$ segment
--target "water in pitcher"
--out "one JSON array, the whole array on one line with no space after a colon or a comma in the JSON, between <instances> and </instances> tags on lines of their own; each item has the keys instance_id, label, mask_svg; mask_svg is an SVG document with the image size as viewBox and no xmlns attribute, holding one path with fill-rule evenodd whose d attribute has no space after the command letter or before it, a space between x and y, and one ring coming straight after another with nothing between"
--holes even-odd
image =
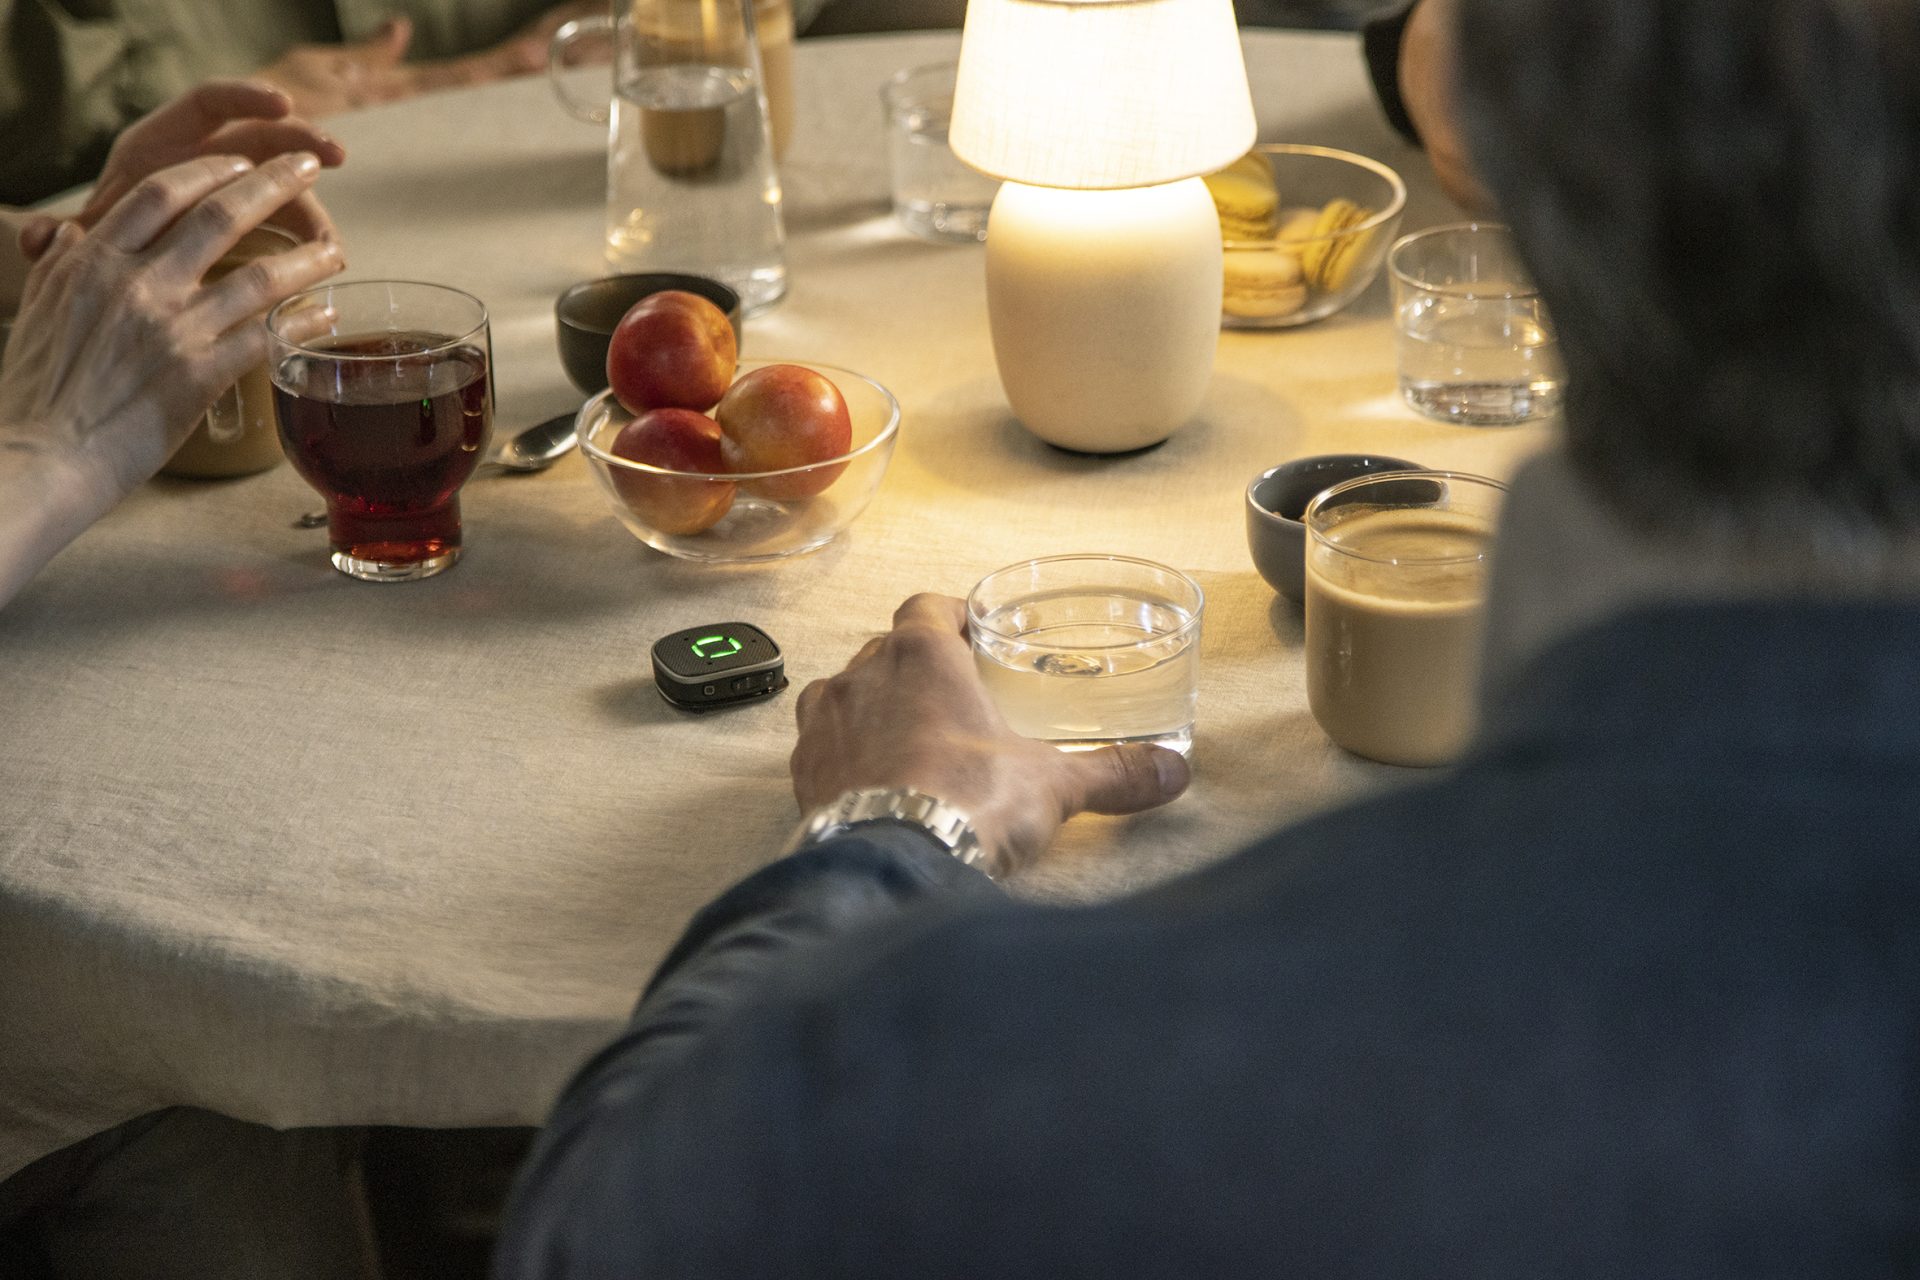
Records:
<instances>
[{"instance_id":1,"label":"water in pitcher","mask_svg":"<svg viewBox=\"0 0 1920 1280\"><path fill-rule=\"evenodd\" d=\"M750 68L693 63L640 67L621 85L612 107L607 259L622 271L682 270L719 279L740 293L746 311L766 306L785 294L786 278L780 185L774 166L767 107Z\"/></svg>"}]
</instances>

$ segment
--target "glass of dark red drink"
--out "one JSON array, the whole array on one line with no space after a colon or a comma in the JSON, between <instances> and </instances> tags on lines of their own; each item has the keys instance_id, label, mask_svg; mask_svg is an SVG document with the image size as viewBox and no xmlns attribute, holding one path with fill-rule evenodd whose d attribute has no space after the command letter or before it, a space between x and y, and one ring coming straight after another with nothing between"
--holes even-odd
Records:
<instances>
[{"instance_id":1,"label":"glass of dark red drink","mask_svg":"<svg viewBox=\"0 0 1920 1280\"><path fill-rule=\"evenodd\" d=\"M492 415L490 336L486 308L476 297L453 288L416 282L370 281L330 285L288 299L269 313L270 361L279 433L289 462L326 499L332 562L343 574L369 581L405 581L432 576L452 566L461 553L462 535L458 491L485 454Z\"/></svg>"}]
</instances>

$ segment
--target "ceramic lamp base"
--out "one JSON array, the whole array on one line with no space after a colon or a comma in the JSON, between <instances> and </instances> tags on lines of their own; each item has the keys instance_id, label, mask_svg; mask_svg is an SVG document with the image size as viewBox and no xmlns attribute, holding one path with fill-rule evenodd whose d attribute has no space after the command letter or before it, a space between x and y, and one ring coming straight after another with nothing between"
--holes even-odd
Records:
<instances>
[{"instance_id":1,"label":"ceramic lamp base","mask_svg":"<svg viewBox=\"0 0 1920 1280\"><path fill-rule=\"evenodd\" d=\"M996 362L1013 413L1027 429L1047 443L1082 452L1113 453L1137 450L1165 439L1196 415L1210 379L1218 338L1222 283L1222 247L1217 214L1203 183L1196 178L1163 185L1110 191L1077 191L1003 183L992 209L986 246L987 301Z\"/></svg>"}]
</instances>

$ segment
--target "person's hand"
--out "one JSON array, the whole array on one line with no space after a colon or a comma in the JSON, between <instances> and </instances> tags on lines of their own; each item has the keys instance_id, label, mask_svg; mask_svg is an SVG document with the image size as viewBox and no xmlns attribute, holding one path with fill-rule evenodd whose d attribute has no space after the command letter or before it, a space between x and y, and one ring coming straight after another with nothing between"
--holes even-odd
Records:
<instances>
[{"instance_id":1,"label":"person's hand","mask_svg":"<svg viewBox=\"0 0 1920 1280\"><path fill-rule=\"evenodd\" d=\"M142 179L86 231L72 221L60 223L29 275L0 376L0 457L22 466L37 459L53 464L47 473L76 488L67 504L95 518L158 470L221 391L267 357L267 335L258 318L271 305L334 274L345 264L334 240L315 241L248 264L210 286L200 283L210 267L253 227L309 190L322 165L316 155L302 151L256 166L240 156L208 156L176 165Z\"/></svg>"},{"instance_id":2,"label":"person's hand","mask_svg":"<svg viewBox=\"0 0 1920 1280\"><path fill-rule=\"evenodd\" d=\"M970 815L996 875L1023 868L1041 853L1064 821L1081 812L1131 814L1168 802L1186 789L1190 774L1184 758L1164 748L1138 744L1070 754L1015 734L995 707L977 673L966 632L965 604L956 598L923 594L907 600L895 614L892 631L864 645L841 674L807 685L796 701L799 738L790 761L795 793L803 812L831 801L852 788L911 786L958 806Z\"/></svg>"},{"instance_id":3,"label":"person's hand","mask_svg":"<svg viewBox=\"0 0 1920 1280\"><path fill-rule=\"evenodd\" d=\"M299 114L318 117L443 89L482 84L546 69L549 43L556 28L572 18L605 12L605 5L594 0L576 0L547 12L496 46L462 56L411 63L405 60L414 33L409 19L391 17L373 36L361 41L332 45L305 45L295 47L255 74L289 94Z\"/></svg>"},{"instance_id":4,"label":"person's hand","mask_svg":"<svg viewBox=\"0 0 1920 1280\"><path fill-rule=\"evenodd\" d=\"M1459 123L1454 90L1455 63L1453 45L1458 0L1419 0L1404 29L1399 60L1399 80L1402 100L1428 154L1429 160L1443 189L1457 203L1470 210L1487 211L1493 203L1471 167Z\"/></svg>"},{"instance_id":5,"label":"person's hand","mask_svg":"<svg viewBox=\"0 0 1920 1280\"><path fill-rule=\"evenodd\" d=\"M131 125L118 136L86 204L73 219L81 228L91 228L140 181L160 170L200 156L238 156L260 165L278 155L304 151L313 154L324 167L337 167L346 157L340 144L305 121L291 116L292 105L284 94L268 86L234 79L205 82ZM303 240L332 238L336 232L323 206L311 191L304 189L284 208L276 212L272 220ZM19 248L30 263L47 249L61 221L44 215L28 219L19 230Z\"/></svg>"},{"instance_id":6,"label":"person's hand","mask_svg":"<svg viewBox=\"0 0 1920 1280\"><path fill-rule=\"evenodd\" d=\"M417 73L404 62L413 35L410 20L398 17L388 19L370 38L337 44L295 46L253 75L287 94L298 114L315 118L411 96L421 91L416 83Z\"/></svg>"}]
</instances>

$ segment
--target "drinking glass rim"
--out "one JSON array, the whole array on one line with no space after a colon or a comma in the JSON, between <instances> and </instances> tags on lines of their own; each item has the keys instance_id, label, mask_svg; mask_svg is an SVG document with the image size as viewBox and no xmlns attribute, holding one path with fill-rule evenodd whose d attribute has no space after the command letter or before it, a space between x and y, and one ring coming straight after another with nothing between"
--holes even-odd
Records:
<instances>
[{"instance_id":1,"label":"drinking glass rim","mask_svg":"<svg viewBox=\"0 0 1920 1280\"><path fill-rule=\"evenodd\" d=\"M902 105L895 101L896 93L912 79L926 74L950 69L957 75L958 59L943 59L900 69L888 76L879 89L879 93L883 106L891 113L900 109Z\"/></svg>"},{"instance_id":2,"label":"drinking glass rim","mask_svg":"<svg viewBox=\"0 0 1920 1280\"><path fill-rule=\"evenodd\" d=\"M269 311L264 322L273 341L293 351L345 362L380 361L438 355L466 343L488 327L491 317L484 302L469 291L439 283L408 279L377 279L321 284L285 299ZM472 303L479 311L479 319L471 328L443 342L419 351L394 354L368 354L337 351L314 346L307 342L297 342L281 335L275 328L275 321L285 310L304 300L334 291L367 287L390 287L396 285L422 288L458 296Z\"/></svg>"},{"instance_id":3,"label":"drinking glass rim","mask_svg":"<svg viewBox=\"0 0 1920 1280\"><path fill-rule=\"evenodd\" d=\"M1205 591L1192 576L1163 563L1132 556L1096 553L1065 553L1019 561L985 574L968 593L966 611L970 634L975 630L997 639L1017 643L1031 649L1060 651L1117 650L1137 648L1142 644L1182 637L1200 627L1205 603ZM988 624L980 610L980 591L988 582L1005 574L1038 566L1066 562L1124 564L1150 569L1167 574L1185 584L1192 592L1193 604L1182 626L1147 639L1106 645L1078 643L1067 645L1036 641L1002 631Z\"/></svg>"},{"instance_id":4,"label":"drinking glass rim","mask_svg":"<svg viewBox=\"0 0 1920 1280\"><path fill-rule=\"evenodd\" d=\"M1433 284L1417 279L1401 268L1399 258L1402 249L1418 241L1443 234L1465 231L1493 231L1503 233L1512 241L1512 229L1509 224L1493 221L1469 220L1430 227L1401 236L1389 249L1386 260L1388 272L1393 279L1407 288L1454 298L1518 300L1539 298L1538 285L1523 289L1481 289L1470 283Z\"/></svg>"},{"instance_id":5,"label":"drinking glass rim","mask_svg":"<svg viewBox=\"0 0 1920 1280\"><path fill-rule=\"evenodd\" d=\"M1376 564L1434 566L1475 563L1487 559L1487 550L1465 556L1417 557L1371 555L1331 541L1314 523L1312 517L1323 508L1325 500L1343 492L1369 484L1393 480L1465 481L1486 486L1504 495L1509 492L1509 486L1503 482L1474 473L1432 469L1417 469L1371 473L1356 477L1329 487L1310 499L1302 515L1301 524L1316 542L1339 554ZM1408 507L1403 509L1417 510L1422 508Z\"/></svg>"}]
</instances>

